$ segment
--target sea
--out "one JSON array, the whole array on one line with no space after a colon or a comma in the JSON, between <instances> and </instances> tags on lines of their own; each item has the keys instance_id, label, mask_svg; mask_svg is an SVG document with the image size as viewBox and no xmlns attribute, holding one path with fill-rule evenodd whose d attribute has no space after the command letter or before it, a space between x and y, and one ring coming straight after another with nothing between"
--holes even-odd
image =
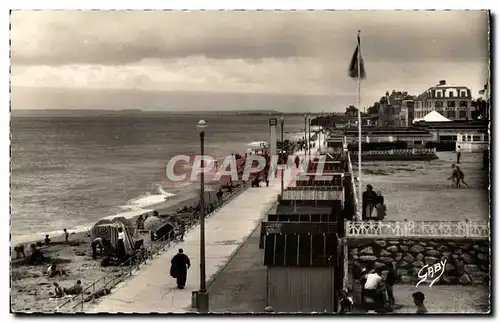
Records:
<instances>
[{"instance_id":1,"label":"sea","mask_svg":"<svg viewBox=\"0 0 500 323\"><path fill-rule=\"evenodd\" d=\"M170 158L179 154L191 155L199 154L200 144L199 134L196 128L198 120L203 119L208 123L205 133L205 153L217 158L233 153L242 153L252 141L269 141L269 116L217 114L164 114L154 116L112 117L63 117L49 118L13 117L11 121L11 237L13 243L44 239L45 234L61 234L63 227L72 232L87 230L99 219L120 216L129 217L138 213L150 211L160 204L164 207L179 204L198 195L198 185L194 182L172 182L165 176L165 166ZM284 129L285 137L291 139L301 137L300 132L303 127L303 118L299 116L286 117ZM280 133L279 126L276 133L279 139Z\"/></svg>"}]
</instances>

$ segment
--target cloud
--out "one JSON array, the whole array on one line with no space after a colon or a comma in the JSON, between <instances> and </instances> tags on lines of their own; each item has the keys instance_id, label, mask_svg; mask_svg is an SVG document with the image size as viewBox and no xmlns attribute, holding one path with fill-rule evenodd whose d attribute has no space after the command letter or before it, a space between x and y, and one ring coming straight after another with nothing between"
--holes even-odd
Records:
<instances>
[{"instance_id":1,"label":"cloud","mask_svg":"<svg viewBox=\"0 0 500 323\"><path fill-rule=\"evenodd\" d=\"M486 12L470 11L396 11L266 12L190 12L168 11L14 11L11 16L12 58L14 65L63 65L76 64L121 65L135 63L147 59L160 59L202 56L213 59L263 59L267 58L284 59L294 57L311 57L324 61L347 61L354 48L357 28L362 30L363 53L366 61L379 62L417 62L435 60L460 62L481 60L487 57L488 16Z\"/></svg>"}]
</instances>

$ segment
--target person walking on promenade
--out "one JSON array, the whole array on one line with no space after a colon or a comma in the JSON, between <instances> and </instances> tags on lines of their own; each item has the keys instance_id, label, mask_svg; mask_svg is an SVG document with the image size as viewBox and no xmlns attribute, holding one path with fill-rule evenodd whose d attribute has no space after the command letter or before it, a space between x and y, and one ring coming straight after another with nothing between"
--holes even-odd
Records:
<instances>
[{"instance_id":1,"label":"person walking on promenade","mask_svg":"<svg viewBox=\"0 0 500 323\"><path fill-rule=\"evenodd\" d=\"M412 294L412 296L414 303L417 307L416 315L417 314L424 314L428 313L428 312L424 304L425 296L422 292L416 292Z\"/></svg>"},{"instance_id":2,"label":"person walking on promenade","mask_svg":"<svg viewBox=\"0 0 500 323\"><path fill-rule=\"evenodd\" d=\"M298 169L300 164L300 160L299 156L296 156L295 161L296 168Z\"/></svg>"},{"instance_id":3,"label":"person walking on promenade","mask_svg":"<svg viewBox=\"0 0 500 323\"><path fill-rule=\"evenodd\" d=\"M452 181L456 188L459 188L461 183L465 184L466 187L470 187L469 186L464 180L465 175L464 174L460 167L454 164L452 164L452 176L448 178L448 180L452 179Z\"/></svg>"},{"instance_id":4,"label":"person walking on promenade","mask_svg":"<svg viewBox=\"0 0 500 323\"><path fill-rule=\"evenodd\" d=\"M373 191L373 187L369 184L366 186L366 190L362 195L362 204L363 208L362 213L362 219L365 220L370 220L371 218L375 203L377 196L377 194Z\"/></svg>"},{"instance_id":5,"label":"person walking on promenade","mask_svg":"<svg viewBox=\"0 0 500 323\"><path fill-rule=\"evenodd\" d=\"M188 256L184 254L183 249L179 249L177 254L172 258L171 263L170 275L177 280L177 288L182 289L185 287L187 278L187 271L190 267L190 260Z\"/></svg>"},{"instance_id":6,"label":"person walking on promenade","mask_svg":"<svg viewBox=\"0 0 500 323\"><path fill-rule=\"evenodd\" d=\"M461 147L459 146L457 146L456 153L456 163L459 164L460 164L461 154Z\"/></svg>"}]
</instances>

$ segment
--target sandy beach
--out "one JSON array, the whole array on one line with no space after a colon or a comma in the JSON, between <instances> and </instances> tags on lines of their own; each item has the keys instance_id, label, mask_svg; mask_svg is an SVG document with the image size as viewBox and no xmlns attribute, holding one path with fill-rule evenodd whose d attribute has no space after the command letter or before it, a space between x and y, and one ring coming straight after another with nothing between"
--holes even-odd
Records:
<instances>
[{"instance_id":1,"label":"sandy beach","mask_svg":"<svg viewBox=\"0 0 500 323\"><path fill-rule=\"evenodd\" d=\"M40 248L44 256L50 258L45 264L34 266L24 265L21 260L15 260L16 254L12 249L11 274L11 312L52 312L68 298L53 298L54 287L53 283L58 282L61 287L70 288L77 280L81 280L84 289L94 281L105 275L115 272L119 276L122 270L116 267L101 267L99 256L96 261L92 259L91 240L89 232L70 233L69 242L65 242L62 230L61 235L51 237L51 244ZM163 209L161 203L156 209L160 215L169 214L176 214L178 208L194 206L198 203L198 196ZM67 272L69 276L60 276L53 278L48 278L46 274L49 263L54 263ZM215 192L220 188L220 183L209 183ZM240 186L232 191L235 193L244 187ZM132 217L131 221L135 224L137 217ZM43 236L32 242L42 241ZM28 248L24 247L27 256L29 253ZM225 191L225 196L229 195ZM31 242L27 242L26 246Z\"/></svg>"}]
</instances>

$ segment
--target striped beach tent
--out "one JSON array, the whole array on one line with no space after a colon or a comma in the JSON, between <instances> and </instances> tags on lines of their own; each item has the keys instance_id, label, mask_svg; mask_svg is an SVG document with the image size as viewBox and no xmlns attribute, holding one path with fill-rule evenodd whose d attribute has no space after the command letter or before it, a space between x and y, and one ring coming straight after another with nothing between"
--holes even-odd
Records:
<instances>
[{"instance_id":1,"label":"striped beach tent","mask_svg":"<svg viewBox=\"0 0 500 323\"><path fill-rule=\"evenodd\" d=\"M105 239L111 242L112 246L116 248L118 237L118 228L122 228L122 229L125 234L125 241L124 239L125 250L128 255L134 255L134 242L133 238L128 229L121 221L116 221L104 219L99 221L94 225L90 231L92 239L100 238Z\"/></svg>"}]
</instances>

